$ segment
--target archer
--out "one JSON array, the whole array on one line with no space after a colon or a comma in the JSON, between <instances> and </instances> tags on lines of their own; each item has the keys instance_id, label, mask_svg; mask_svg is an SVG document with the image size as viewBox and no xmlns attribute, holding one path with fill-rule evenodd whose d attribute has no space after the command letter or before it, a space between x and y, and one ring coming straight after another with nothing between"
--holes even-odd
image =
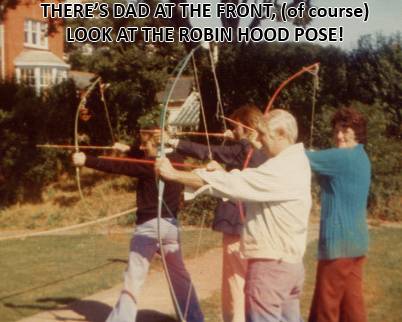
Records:
<instances>
[{"instance_id":1,"label":"archer","mask_svg":"<svg viewBox=\"0 0 402 322\"><path fill-rule=\"evenodd\" d=\"M137 300L140 290L145 281L149 268L151 260L156 253L164 253L167 264L168 272L181 312L187 312L186 322L200 322L204 320L190 276L184 265L181 250L179 232L177 224L177 217L183 185L172 182L166 182L163 198L162 218L160 224L160 230L163 252L161 252L158 237L157 207L158 203L158 190L153 164L131 162L123 160L115 160L93 157L80 152L73 154L73 162L75 166L84 166L109 173L122 174L138 178L136 196L137 202L136 227L130 243L130 249L128 265L124 275L124 284L118 301L108 318L106 322L129 321L135 321L138 309ZM132 149L132 152L143 154L145 160L154 161L157 154L157 149L160 139L160 131L140 132L140 151ZM175 152L168 156L171 161L182 162L182 157ZM120 144L121 150L125 150L124 145Z\"/></svg>"}]
</instances>

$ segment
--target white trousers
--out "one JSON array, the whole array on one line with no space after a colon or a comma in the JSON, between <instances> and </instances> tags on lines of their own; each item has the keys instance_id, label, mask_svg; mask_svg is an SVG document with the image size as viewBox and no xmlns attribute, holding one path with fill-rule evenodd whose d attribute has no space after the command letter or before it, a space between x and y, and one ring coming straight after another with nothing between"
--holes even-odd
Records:
<instances>
[{"instance_id":1,"label":"white trousers","mask_svg":"<svg viewBox=\"0 0 402 322\"><path fill-rule=\"evenodd\" d=\"M159 252L159 244L157 234L157 219L155 218L137 226L130 243L130 249L128 266L124 274L124 286L116 305L110 314L106 322L135 322L138 310L137 301L140 291L145 281L151 261L156 252ZM189 275L184 265L183 259L180 246L179 235L176 219L172 218L163 218L161 221L161 227L162 245L168 268L168 272L173 285L174 292L179 304L181 311L187 322L200 322L204 321L197 297Z\"/></svg>"}]
</instances>

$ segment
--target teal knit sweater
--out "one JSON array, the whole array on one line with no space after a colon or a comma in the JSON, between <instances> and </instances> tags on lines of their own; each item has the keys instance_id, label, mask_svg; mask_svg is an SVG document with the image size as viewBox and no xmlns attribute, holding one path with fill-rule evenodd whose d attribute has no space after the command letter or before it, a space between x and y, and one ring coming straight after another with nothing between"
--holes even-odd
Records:
<instances>
[{"instance_id":1,"label":"teal knit sweater","mask_svg":"<svg viewBox=\"0 0 402 322\"><path fill-rule=\"evenodd\" d=\"M366 218L367 201L369 190L371 174L371 165L363 146L360 144L353 148L336 148L314 152L306 152L312 169L317 174L321 190L321 216L318 255L318 259L329 259L357 257L365 255L368 249L368 228Z\"/></svg>"}]
</instances>

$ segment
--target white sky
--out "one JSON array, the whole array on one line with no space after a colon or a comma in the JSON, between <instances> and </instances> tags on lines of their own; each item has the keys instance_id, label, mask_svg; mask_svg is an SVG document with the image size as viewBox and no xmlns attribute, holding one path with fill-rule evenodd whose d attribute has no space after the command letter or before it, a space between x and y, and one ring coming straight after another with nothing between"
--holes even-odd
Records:
<instances>
[{"instance_id":1,"label":"white sky","mask_svg":"<svg viewBox=\"0 0 402 322\"><path fill-rule=\"evenodd\" d=\"M344 33L343 42L332 43L333 45L348 49L356 47L357 41L361 35L380 33L387 35L393 34L399 31L402 33L402 0L313 0L313 5L320 7L334 6L341 7L363 7L363 3L367 2L370 11L369 20L365 22L359 18L329 19L331 18L316 18L308 27L337 27L341 25L344 27ZM206 26L220 26L219 18L213 18L198 18L192 20L192 24L199 27ZM274 27L284 26L292 28L289 23L265 22L263 26L276 26ZM212 7L220 0L194 0L187 2L202 3L212 3ZM241 26L246 26L247 20L242 22Z\"/></svg>"}]
</instances>

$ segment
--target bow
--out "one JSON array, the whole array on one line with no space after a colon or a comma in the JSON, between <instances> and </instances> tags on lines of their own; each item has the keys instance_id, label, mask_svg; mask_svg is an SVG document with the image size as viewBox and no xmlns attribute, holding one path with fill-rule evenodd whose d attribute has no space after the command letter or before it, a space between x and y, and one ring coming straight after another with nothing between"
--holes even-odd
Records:
<instances>
[{"instance_id":1,"label":"bow","mask_svg":"<svg viewBox=\"0 0 402 322\"><path fill-rule=\"evenodd\" d=\"M165 183L160 179L158 179L158 197L157 220L157 232L160 248L161 257L166 279L168 283L170 292L174 303L175 309L180 321L186 321L185 317L179 306L177 298L175 294L168 270L162 245L161 229L162 209L164 203L163 198ZM167 114L168 104L179 79L188 63L194 53L201 46L198 46L190 51L179 63L176 67L177 73L174 81L171 86L165 99L162 111L160 118L160 129L164 129L166 124L166 118ZM166 154L164 149L165 143L164 131L162 130L161 132L159 154L158 152L158 157L165 157ZM167 207L166 203L164 207Z\"/></svg>"},{"instance_id":2,"label":"bow","mask_svg":"<svg viewBox=\"0 0 402 322\"><path fill-rule=\"evenodd\" d=\"M165 128L167 107L178 80L192 57L194 76L198 92L201 94L201 92L198 78L197 67L195 63L194 54L201 46L199 45L188 53L185 57L176 67L178 70L176 77L166 97L161 115L160 124L159 128L163 130ZM188 291L186 307L184 314L181 311L171 283L163 253L163 249L161 246L161 255L166 278L168 282L171 295L174 302L176 311L181 321L185 321L189 305L192 290L191 286ZM164 184L163 180L158 180L158 236L160 247L162 243L160 231L160 224L163 204L167 207L163 200ZM220 90L213 58L210 48L208 47L209 51L209 55L211 62L211 67L214 77L217 95L217 109L223 117L223 108L221 100ZM209 151L209 157L212 158L211 148L210 147L209 136L203 103L202 97L200 94L200 100L202 119L203 120L206 133L205 134ZM159 157L165 157L164 145L164 133L162 132L160 142ZM196 253L198 253L201 239L202 228L198 239L198 243ZM225 130L226 128L225 119L222 118L224 125ZM203 226L204 217L201 225Z\"/></svg>"},{"instance_id":3,"label":"bow","mask_svg":"<svg viewBox=\"0 0 402 322\"><path fill-rule=\"evenodd\" d=\"M76 152L80 152L81 149L89 148L94 149L103 149L105 150L112 149L112 147L98 147L94 146L86 147L81 147L79 144L79 131L78 127L80 118L82 111L85 107L88 98L98 84L101 96L101 100L104 107L107 121L112 140L114 142L114 137L109 114L104 94L104 85L102 81L100 76L93 81L85 92L82 96L77 108L75 115L74 130L74 143L73 147ZM84 196L82 189L80 173L80 167L75 166L77 188L82 202L87 213L94 217L89 205ZM129 213L135 211L136 208L132 208L118 213L116 213L104 218L105 220L119 217Z\"/></svg>"},{"instance_id":4,"label":"bow","mask_svg":"<svg viewBox=\"0 0 402 322\"><path fill-rule=\"evenodd\" d=\"M320 64L321 63L317 62L313 64L306 67L304 67L294 74L282 82L280 85L275 91L268 103L265 110L264 115L268 114L273 105L274 102L277 97L285 86L289 84L290 82L303 74L307 72L312 74L314 76L313 83L312 107L310 129L310 137L309 144L311 148L313 142L314 120L315 109L316 99L316 91L318 87L318 73Z\"/></svg>"},{"instance_id":5,"label":"bow","mask_svg":"<svg viewBox=\"0 0 402 322\"><path fill-rule=\"evenodd\" d=\"M306 72L313 73L311 74L316 75L318 72L319 66L320 65L318 62L303 68L288 78L280 84L280 85L275 91L268 103L265 110L265 114L269 114L268 113L272 107L274 102L276 98L285 86L293 80Z\"/></svg>"},{"instance_id":6,"label":"bow","mask_svg":"<svg viewBox=\"0 0 402 322\"><path fill-rule=\"evenodd\" d=\"M101 79L99 76L89 87L86 91L82 96L77 108L75 115L74 132L74 145L76 153L80 152L79 141L78 125L80 117L82 110L86 106L87 98L93 90L98 83L100 83ZM90 210L89 206L84 197L81 184L80 173L80 167L76 166L75 168L77 188L81 199L87 212L92 215L92 211Z\"/></svg>"},{"instance_id":7,"label":"bow","mask_svg":"<svg viewBox=\"0 0 402 322\"><path fill-rule=\"evenodd\" d=\"M215 62L214 54L211 49L211 45L208 45L209 58L210 60L212 73L213 75L215 85L217 98L217 109L216 116L219 120L219 116L222 120L225 132L227 130L227 126L224 117L224 112L221 95L218 77L217 76ZM217 47L214 48L217 49Z\"/></svg>"}]
</instances>

